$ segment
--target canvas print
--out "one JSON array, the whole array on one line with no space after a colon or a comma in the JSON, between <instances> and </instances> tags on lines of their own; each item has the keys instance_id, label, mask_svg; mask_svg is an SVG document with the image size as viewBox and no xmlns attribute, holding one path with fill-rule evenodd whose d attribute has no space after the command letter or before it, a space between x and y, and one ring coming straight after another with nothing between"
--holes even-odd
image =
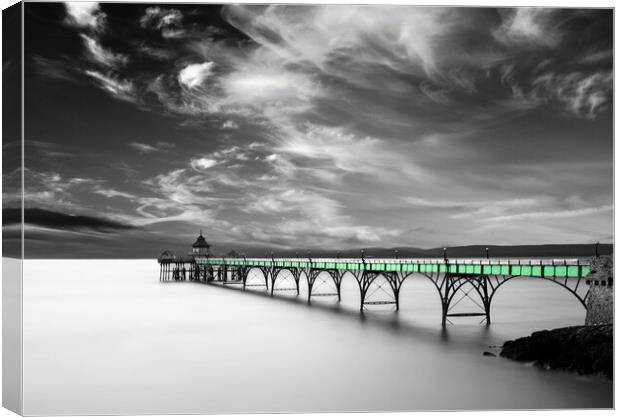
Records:
<instances>
[{"instance_id":1,"label":"canvas print","mask_svg":"<svg viewBox=\"0 0 620 417\"><path fill-rule=\"evenodd\" d=\"M23 2L3 10L3 406L22 415L296 413L450 410L607 409L613 408L613 8L454 7L387 5Z\"/></svg>"}]
</instances>

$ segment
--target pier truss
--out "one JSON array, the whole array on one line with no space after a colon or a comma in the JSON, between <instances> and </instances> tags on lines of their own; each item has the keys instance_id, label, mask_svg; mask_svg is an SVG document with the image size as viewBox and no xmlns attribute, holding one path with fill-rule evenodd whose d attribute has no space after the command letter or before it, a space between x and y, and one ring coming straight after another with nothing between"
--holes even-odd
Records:
<instances>
[{"instance_id":1,"label":"pier truss","mask_svg":"<svg viewBox=\"0 0 620 417\"><path fill-rule=\"evenodd\" d=\"M299 296L300 282L304 276L307 286L308 303L313 297L332 296L341 299L341 285L344 277L350 275L357 282L360 294L360 312L374 305L393 305L397 311L400 307L400 293L404 282L413 277L422 277L432 281L441 302L443 326L452 318L480 316L486 324L491 324L491 306L495 295L504 284L517 277L548 280L567 290L587 309L588 283L584 282L590 273L590 263L588 259L510 259L506 260L490 259L315 259L288 258L282 259L255 258L251 259L194 258L191 265L170 261L160 260L162 272L159 279L169 279L172 264L177 271L182 264L191 280L206 282L220 282L225 285L239 285L244 290L248 287L260 287L272 294L279 291L294 291ZM467 298L474 311L458 312L454 308ZM321 292L318 286L328 281L333 284L328 292ZM294 283L293 287L281 286L291 278Z\"/></svg>"}]
</instances>

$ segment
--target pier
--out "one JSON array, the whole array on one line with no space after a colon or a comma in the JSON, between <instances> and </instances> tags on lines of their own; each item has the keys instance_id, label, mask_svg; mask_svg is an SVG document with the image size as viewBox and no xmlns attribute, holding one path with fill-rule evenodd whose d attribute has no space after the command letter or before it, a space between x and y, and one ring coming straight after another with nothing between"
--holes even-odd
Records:
<instances>
[{"instance_id":1,"label":"pier","mask_svg":"<svg viewBox=\"0 0 620 417\"><path fill-rule=\"evenodd\" d=\"M161 281L190 281L208 283L220 283L224 286L235 286L243 290L249 287L259 287L273 296L278 291L294 291L298 296L301 281L305 281L307 286L307 301L311 302L311 298L329 296L341 298L341 283L346 276L351 277L357 282L360 294L360 312L373 305L393 305L397 311L400 307L400 291L406 279L428 279L434 286L441 301L442 326L452 317L466 317L481 316L487 325L491 323L491 308L492 302L499 289L517 276L550 281L572 294L587 311L588 307L587 299L591 284L612 286L612 279L593 283L588 278L591 272L592 258L548 259L436 258L414 259L386 258L382 259L354 258L236 258L214 257L197 251L181 258L165 252L159 259ZM467 297L479 309L469 312L454 312L453 307ZM318 280L333 282L334 291L329 292L319 292L313 289ZM277 284L288 277L293 276L294 288L280 288ZM370 295L380 292L382 299L369 299Z\"/></svg>"},{"instance_id":2,"label":"pier","mask_svg":"<svg viewBox=\"0 0 620 417\"><path fill-rule=\"evenodd\" d=\"M157 258L160 265L159 281L188 281L219 284L237 287L244 291L250 287L258 287L273 296L276 291L294 291L299 297L301 281L307 282L307 303L315 297L335 297L341 301L341 285L345 277L352 277L358 285L361 312L373 305L393 305L398 312L400 306L400 293L403 283L408 279L428 279L433 284L441 301L442 325L446 325L448 318L480 316L488 326L491 322L491 304L498 290L513 279L519 277L550 281L572 294L587 312L592 309L600 310L600 306L589 299L591 288L612 287L613 283L609 256L599 256L599 243L595 245L594 257L549 258L517 258L499 259L490 257L488 247L484 258L449 258L445 247L441 258L367 258L363 249L359 258L330 258L296 257L278 258L273 255L260 258L248 258L233 251L226 257L212 257L209 245L201 232L187 255L177 256L166 250ZM477 309L474 311L456 312L452 309L467 297ZM333 291L321 292L316 290L316 282L333 282ZM291 288L277 287L278 283L292 276L295 286ZM377 293L381 295L379 299L370 297Z\"/></svg>"}]
</instances>

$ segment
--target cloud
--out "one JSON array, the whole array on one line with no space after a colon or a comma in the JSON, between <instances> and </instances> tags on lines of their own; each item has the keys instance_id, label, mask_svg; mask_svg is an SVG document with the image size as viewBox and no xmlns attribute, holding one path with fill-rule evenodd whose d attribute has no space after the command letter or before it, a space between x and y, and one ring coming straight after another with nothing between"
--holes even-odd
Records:
<instances>
[{"instance_id":1,"label":"cloud","mask_svg":"<svg viewBox=\"0 0 620 417\"><path fill-rule=\"evenodd\" d=\"M104 181L95 178L66 176L54 171L38 171L24 167L23 173L24 177L24 204L31 206L34 205L42 207L69 209L79 209L80 205L75 197L75 193L86 191L90 192L95 187ZM12 202L21 201L21 188L19 192L13 195L3 194L3 200ZM12 176L3 175L3 181L8 182L11 180ZM21 170L16 170L14 174L21 176Z\"/></svg>"},{"instance_id":2,"label":"cloud","mask_svg":"<svg viewBox=\"0 0 620 417\"><path fill-rule=\"evenodd\" d=\"M179 83L187 88L192 89L196 88L202 85L208 77L209 77L213 74L213 70L214 62L205 62L198 64L189 64L179 72L178 79Z\"/></svg>"},{"instance_id":3,"label":"cloud","mask_svg":"<svg viewBox=\"0 0 620 417\"><path fill-rule=\"evenodd\" d=\"M33 55L32 60L38 73L47 77L77 83L77 75L74 68L66 59L52 59L37 55Z\"/></svg>"},{"instance_id":4,"label":"cloud","mask_svg":"<svg viewBox=\"0 0 620 417\"><path fill-rule=\"evenodd\" d=\"M593 207L589 207L577 209L542 212L528 212L509 215L492 217L487 219L488 221L497 222L501 221L503 222L507 222L523 220L544 220L568 218L599 214L613 211L613 205L602 205L604 206Z\"/></svg>"},{"instance_id":5,"label":"cloud","mask_svg":"<svg viewBox=\"0 0 620 417\"><path fill-rule=\"evenodd\" d=\"M164 9L157 7L150 7L145 10L145 14L140 18L140 25L143 27L153 27L160 29L170 26L175 26L181 23L183 16L179 10L175 9Z\"/></svg>"},{"instance_id":6,"label":"cloud","mask_svg":"<svg viewBox=\"0 0 620 417\"><path fill-rule=\"evenodd\" d=\"M65 151L63 146L62 146L56 142L45 141L35 140L29 140L23 144L27 152L32 152L32 150L37 153L41 154L44 158L73 158L77 156L76 154Z\"/></svg>"},{"instance_id":7,"label":"cloud","mask_svg":"<svg viewBox=\"0 0 620 417\"><path fill-rule=\"evenodd\" d=\"M113 52L102 47L96 39L84 34L80 34L83 40L85 46L89 54L90 59L94 62L109 68L115 68L126 65L128 62L128 56L123 54Z\"/></svg>"},{"instance_id":8,"label":"cloud","mask_svg":"<svg viewBox=\"0 0 620 417\"><path fill-rule=\"evenodd\" d=\"M128 145L134 149L141 153L147 153L158 152L159 150L157 147L147 144L136 142L130 142Z\"/></svg>"},{"instance_id":9,"label":"cloud","mask_svg":"<svg viewBox=\"0 0 620 417\"><path fill-rule=\"evenodd\" d=\"M183 37L186 33L182 26L183 15L178 9L163 9L157 6L153 7L150 7L145 10L145 14L141 17L140 22L141 27L146 28L160 30L163 38L176 38Z\"/></svg>"},{"instance_id":10,"label":"cloud","mask_svg":"<svg viewBox=\"0 0 620 417\"><path fill-rule=\"evenodd\" d=\"M196 159L192 159L190 163L193 169L200 171L203 171L213 167L217 165L218 161L214 159L206 158L198 158Z\"/></svg>"},{"instance_id":11,"label":"cloud","mask_svg":"<svg viewBox=\"0 0 620 417\"><path fill-rule=\"evenodd\" d=\"M478 219L483 219L513 210L520 210L533 207L546 205L553 201L550 197L540 196L525 198L505 199L485 200L487 199L457 201L459 200L437 200L420 197L407 197L401 198L413 207L427 210L431 209L454 212L449 217L453 219L463 219L467 218ZM443 213L442 216L447 216Z\"/></svg>"},{"instance_id":12,"label":"cloud","mask_svg":"<svg viewBox=\"0 0 620 417\"><path fill-rule=\"evenodd\" d=\"M119 197L121 197L127 199L132 200L136 199L136 196L132 194L124 192L119 191L114 189L98 187L93 191L95 194L99 194L104 196L108 198Z\"/></svg>"},{"instance_id":13,"label":"cloud","mask_svg":"<svg viewBox=\"0 0 620 417\"><path fill-rule=\"evenodd\" d=\"M24 223L55 229L65 230L88 229L103 232L118 230L123 230L132 229L134 226L102 218L85 215L72 215L39 208L24 208ZM21 208L3 208L3 225L16 224L21 222Z\"/></svg>"},{"instance_id":14,"label":"cloud","mask_svg":"<svg viewBox=\"0 0 620 417\"><path fill-rule=\"evenodd\" d=\"M557 100L570 112L578 116L593 119L600 113L608 108L608 103L611 99L613 83L613 75L612 71L606 71L587 74L579 72L573 72L565 74L557 74L549 73L542 75L533 81L533 85L539 89L537 93L545 97Z\"/></svg>"},{"instance_id":15,"label":"cloud","mask_svg":"<svg viewBox=\"0 0 620 417\"><path fill-rule=\"evenodd\" d=\"M234 130L239 128L239 125L235 122L231 120L227 120L223 122L221 127L224 129Z\"/></svg>"},{"instance_id":16,"label":"cloud","mask_svg":"<svg viewBox=\"0 0 620 417\"><path fill-rule=\"evenodd\" d=\"M465 207L471 206L472 203L464 201L432 200L424 198L418 197L403 197L401 198L413 207L443 209L441 208L450 209L461 209Z\"/></svg>"},{"instance_id":17,"label":"cloud","mask_svg":"<svg viewBox=\"0 0 620 417\"><path fill-rule=\"evenodd\" d=\"M610 61L613 57L613 49L607 49L605 50L593 50L585 54L580 60L581 63L590 64L600 63L602 61Z\"/></svg>"},{"instance_id":18,"label":"cloud","mask_svg":"<svg viewBox=\"0 0 620 417\"><path fill-rule=\"evenodd\" d=\"M494 33L497 39L504 43L511 44L519 44L540 45L550 47L556 46L561 39L561 34L553 27L551 18L557 11L552 8L524 8L507 9L504 13L504 18L501 24Z\"/></svg>"},{"instance_id":19,"label":"cloud","mask_svg":"<svg viewBox=\"0 0 620 417\"><path fill-rule=\"evenodd\" d=\"M98 82L99 86L115 98L126 101L132 102L136 102L136 99L133 82L126 80L121 80L117 79L112 76L105 75L97 71L87 70L84 73Z\"/></svg>"},{"instance_id":20,"label":"cloud","mask_svg":"<svg viewBox=\"0 0 620 417\"><path fill-rule=\"evenodd\" d=\"M416 165L414 161L406 157L407 153L394 144L389 147L386 141L373 137L359 137L342 128L320 126L307 124L304 129L296 129L292 127L285 128L280 135L274 137L275 145L273 149L279 154L295 159L295 163L290 165L292 170L309 169L320 176L330 179L333 178L324 176L331 171L338 174L365 174L383 182L421 181L428 178L429 173Z\"/></svg>"},{"instance_id":21,"label":"cloud","mask_svg":"<svg viewBox=\"0 0 620 417\"><path fill-rule=\"evenodd\" d=\"M220 80L224 93L221 105L236 108L252 108L267 111L271 110L279 112L299 112L308 109L309 103L318 93L319 87L307 76L300 73L273 68L246 68L233 72Z\"/></svg>"},{"instance_id":22,"label":"cloud","mask_svg":"<svg viewBox=\"0 0 620 417\"><path fill-rule=\"evenodd\" d=\"M90 29L99 32L105 28L106 20L106 14L102 12L98 3L94 2L66 2L64 4L67 14L67 22L77 27Z\"/></svg>"},{"instance_id":23,"label":"cloud","mask_svg":"<svg viewBox=\"0 0 620 417\"><path fill-rule=\"evenodd\" d=\"M131 142L127 145L136 150L140 153L143 154L157 152L165 152L169 150L175 146L174 143L165 142L159 141L154 144L149 144L138 142Z\"/></svg>"},{"instance_id":24,"label":"cloud","mask_svg":"<svg viewBox=\"0 0 620 417\"><path fill-rule=\"evenodd\" d=\"M305 242L312 241L312 247L351 245L376 242L386 237L399 235L399 231L381 227L373 227L357 223L350 217L343 214L344 208L338 201L319 192L292 188L288 187L277 186L259 193L252 193L247 197L248 203L244 205L247 212L263 214L276 221L262 222L261 220L253 221L242 230L238 228L233 228L232 232L246 235L253 240L264 243L275 244L286 247L299 247L301 235Z\"/></svg>"},{"instance_id":25,"label":"cloud","mask_svg":"<svg viewBox=\"0 0 620 417\"><path fill-rule=\"evenodd\" d=\"M131 224L146 225L174 221L183 221L192 224L199 224L210 227L212 231L221 230L225 235L224 231L232 226L225 218L216 218L217 214L222 207L222 198L217 196L212 185L213 177L207 177L200 171L179 168L163 173L144 181L144 185L148 186L155 195L154 197L140 197L138 201L137 216L130 216Z\"/></svg>"},{"instance_id":26,"label":"cloud","mask_svg":"<svg viewBox=\"0 0 620 417\"><path fill-rule=\"evenodd\" d=\"M137 49L139 52L150 57L160 61L166 61L171 59L175 56L175 52L171 50L164 48L149 46L143 42L138 44Z\"/></svg>"}]
</instances>

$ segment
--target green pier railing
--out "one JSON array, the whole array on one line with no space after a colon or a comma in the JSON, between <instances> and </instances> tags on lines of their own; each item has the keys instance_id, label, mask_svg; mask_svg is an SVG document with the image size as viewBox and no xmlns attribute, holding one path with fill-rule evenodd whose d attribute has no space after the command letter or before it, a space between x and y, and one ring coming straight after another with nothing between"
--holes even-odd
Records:
<instances>
[{"instance_id":1,"label":"green pier railing","mask_svg":"<svg viewBox=\"0 0 620 417\"><path fill-rule=\"evenodd\" d=\"M442 260L365 260L333 260L315 259L311 260L254 258L250 259L196 258L195 262L200 265L220 265L248 267L268 267L336 270L359 270L416 273L442 273L446 272L463 275L504 275L538 277L587 277L590 273L590 264L577 260L519 260L499 261L483 259L466 261L450 259L446 261Z\"/></svg>"}]
</instances>

